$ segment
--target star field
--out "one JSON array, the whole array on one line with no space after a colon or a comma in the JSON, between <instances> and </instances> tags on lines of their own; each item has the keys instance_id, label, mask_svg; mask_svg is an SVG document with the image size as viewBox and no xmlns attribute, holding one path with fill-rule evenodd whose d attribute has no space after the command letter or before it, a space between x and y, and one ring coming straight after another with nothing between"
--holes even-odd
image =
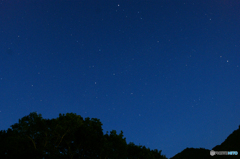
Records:
<instances>
[{"instance_id":1,"label":"star field","mask_svg":"<svg viewBox=\"0 0 240 159\"><path fill-rule=\"evenodd\" d=\"M239 125L240 101L239 89L240 69L240 34L239 30L240 24L240 2L236 0L228 1L221 0L185 1L181 0L143 1L96 1L92 0L86 1L61 0L55 1L30 1L0 0L0 7L0 126L1 130L5 130L24 116L35 111L42 114L43 118L55 118L61 113L73 112L83 117L98 118L103 123L103 132L115 130L119 133L121 129L128 142L144 145L152 149L162 150L162 154L170 158L187 147L197 148L201 147L209 149L223 141Z\"/></svg>"}]
</instances>

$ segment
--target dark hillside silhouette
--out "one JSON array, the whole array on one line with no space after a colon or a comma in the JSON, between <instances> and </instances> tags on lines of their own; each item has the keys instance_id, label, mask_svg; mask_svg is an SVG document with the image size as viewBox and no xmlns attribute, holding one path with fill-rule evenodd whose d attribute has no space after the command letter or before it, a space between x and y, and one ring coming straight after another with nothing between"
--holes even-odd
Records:
<instances>
[{"instance_id":1,"label":"dark hillside silhouette","mask_svg":"<svg viewBox=\"0 0 240 159\"><path fill-rule=\"evenodd\" d=\"M239 156L240 156L239 154L237 155L218 155L210 156L210 150L201 148L200 149L194 148L186 148L181 152L177 154L173 157L170 159L221 159L236 158L234 159L240 158ZM238 153L240 153L240 125L239 128L229 135L225 141L220 145L215 146L212 150L217 151L238 151Z\"/></svg>"},{"instance_id":2,"label":"dark hillside silhouette","mask_svg":"<svg viewBox=\"0 0 240 159\"><path fill-rule=\"evenodd\" d=\"M240 151L240 127L239 125L239 129L238 129L234 131L233 132L233 133L229 135L225 141L220 145L215 146L213 149L213 150L218 151Z\"/></svg>"},{"instance_id":3,"label":"dark hillside silhouette","mask_svg":"<svg viewBox=\"0 0 240 159\"><path fill-rule=\"evenodd\" d=\"M185 149L181 152L177 154L173 157L170 159L207 159L211 157L210 154L210 150L202 148L187 148Z\"/></svg>"}]
</instances>

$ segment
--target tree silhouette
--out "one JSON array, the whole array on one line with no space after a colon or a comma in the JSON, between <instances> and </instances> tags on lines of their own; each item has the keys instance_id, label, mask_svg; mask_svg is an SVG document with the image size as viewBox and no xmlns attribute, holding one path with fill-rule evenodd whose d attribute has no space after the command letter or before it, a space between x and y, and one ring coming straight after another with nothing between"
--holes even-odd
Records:
<instances>
[{"instance_id":1,"label":"tree silhouette","mask_svg":"<svg viewBox=\"0 0 240 159\"><path fill-rule=\"evenodd\" d=\"M118 134L114 129L109 133L103 134L102 125L99 119L93 118L85 118L85 120L79 115L73 113L61 114L55 119L43 119L41 115L34 112L18 120L19 122L11 126L11 129L0 131L0 158L3 159L11 158L42 159L74 159L76 158L89 159L141 159L145 158L152 159L166 159L165 155L161 155L161 151L148 149L144 146L137 146L132 143L127 144L122 131Z\"/></svg>"}]
</instances>

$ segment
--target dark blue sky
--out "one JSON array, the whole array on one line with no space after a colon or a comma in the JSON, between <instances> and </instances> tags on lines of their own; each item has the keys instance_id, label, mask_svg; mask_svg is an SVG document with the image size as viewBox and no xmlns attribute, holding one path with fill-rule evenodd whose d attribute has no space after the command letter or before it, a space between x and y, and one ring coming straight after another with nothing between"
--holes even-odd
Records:
<instances>
[{"instance_id":1,"label":"dark blue sky","mask_svg":"<svg viewBox=\"0 0 240 159\"><path fill-rule=\"evenodd\" d=\"M104 133L112 130L123 131L126 140L154 149L162 150L162 154L171 157L187 147L197 148L202 147L210 149L224 141L226 137L240 125L240 30L240 2L236 0L200 0L92 0L35 0L0 0L0 129L5 130L24 116L35 111L42 114L44 118L56 118L61 113L73 112L83 117L98 118L103 124Z\"/></svg>"}]
</instances>

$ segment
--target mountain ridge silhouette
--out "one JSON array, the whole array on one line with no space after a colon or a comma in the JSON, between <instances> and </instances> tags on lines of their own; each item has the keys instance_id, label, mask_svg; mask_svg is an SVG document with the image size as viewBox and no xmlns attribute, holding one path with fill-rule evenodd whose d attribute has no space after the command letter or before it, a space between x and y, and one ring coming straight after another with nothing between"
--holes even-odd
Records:
<instances>
[{"instance_id":1,"label":"mountain ridge silhouette","mask_svg":"<svg viewBox=\"0 0 240 159\"><path fill-rule=\"evenodd\" d=\"M219 155L215 154L214 156L211 156L210 153L211 150L203 148L188 148L188 147L182 151L171 158L168 159L221 159L236 158L240 158L239 154L236 155ZM211 149L214 151L236 151L239 153L240 151L240 124L238 128L238 129L233 131L220 145L217 145Z\"/></svg>"}]
</instances>

